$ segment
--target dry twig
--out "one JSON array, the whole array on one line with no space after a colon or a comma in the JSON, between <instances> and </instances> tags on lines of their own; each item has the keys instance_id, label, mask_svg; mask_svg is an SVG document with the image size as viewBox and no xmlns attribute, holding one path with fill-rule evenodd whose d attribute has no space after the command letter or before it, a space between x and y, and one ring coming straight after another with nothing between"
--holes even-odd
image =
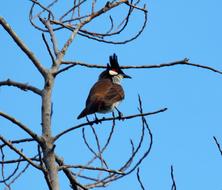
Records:
<instances>
[{"instance_id":1,"label":"dry twig","mask_svg":"<svg viewBox=\"0 0 222 190\"><path fill-rule=\"evenodd\" d=\"M220 145L216 137L214 135L213 138L216 144L219 151L222 157L222 150Z\"/></svg>"},{"instance_id":2,"label":"dry twig","mask_svg":"<svg viewBox=\"0 0 222 190\"><path fill-rule=\"evenodd\" d=\"M174 177L174 172L172 164L171 167L171 175L172 183L171 190L176 190L176 183Z\"/></svg>"}]
</instances>

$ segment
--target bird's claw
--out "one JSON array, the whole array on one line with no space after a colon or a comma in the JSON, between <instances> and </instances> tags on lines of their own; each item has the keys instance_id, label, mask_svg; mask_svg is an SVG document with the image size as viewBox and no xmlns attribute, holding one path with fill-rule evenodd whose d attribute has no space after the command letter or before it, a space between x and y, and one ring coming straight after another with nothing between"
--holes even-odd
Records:
<instances>
[{"instance_id":1,"label":"bird's claw","mask_svg":"<svg viewBox=\"0 0 222 190\"><path fill-rule=\"evenodd\" d=\"M120 120L124 120L123 115L123 113L119 111L118 112L118 119Z\"/></svg>"},{"instance_id":2,"label":"bird's claw","mask_svg":"<svg viewBox=\"0 0 222 190\"><path fill-rule=\"evenodd\" d=\"M101 122L96 115L95 113L95 120L94 120L96 124L102 123Z\"/></svg>"}]
</instances>

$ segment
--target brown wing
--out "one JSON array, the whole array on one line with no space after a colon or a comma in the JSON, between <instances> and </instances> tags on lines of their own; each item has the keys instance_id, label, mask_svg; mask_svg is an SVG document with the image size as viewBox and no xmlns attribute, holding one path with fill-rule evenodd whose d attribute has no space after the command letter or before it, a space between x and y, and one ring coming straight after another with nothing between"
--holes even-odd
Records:
<instances>
[{"instance_id":1,"label":"brown wing","mask_svg":"<svg viewBox=\"0 0 222 190\"><path fill-rule=\"evenodd\" d=\"M102 109L106 109L107 107L111 107L113 103L115 103L124 99L124 93L123 89L120 85L112 83L112 81L108 79L104 79L97 82L91 89L88 97L86 103L87 107L94 111L93 113L98 111Z\"/></svg>"}]
</instances>

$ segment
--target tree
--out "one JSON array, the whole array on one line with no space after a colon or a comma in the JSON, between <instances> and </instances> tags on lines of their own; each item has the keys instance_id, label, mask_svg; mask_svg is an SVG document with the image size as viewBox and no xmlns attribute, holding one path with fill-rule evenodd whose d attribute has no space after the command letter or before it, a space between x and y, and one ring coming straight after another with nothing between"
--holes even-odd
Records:
<instances>
[{"instance_id":1,"label":"tree","mask_svg":"<svg viewBox=\"0 0 222 190\"><path fill-rule=\"evenodd\" d=\"M153 139L152 134L145 116L157 114L166 111L166 108L144 113L141 99L139 95L139 113L124 116L124 123L133 118L137 118L141 120L141 134L137 140L137 144L131 140L130 145L131 153L127 159L125 158L120 159L117 167L110 168L108 164L109 162L103 155L110 145L118 117L114 116L99 119L100 122L110 121L111 128L106 137L101 137L95 127L99 122L96 120L92 120L63 129L59 132L53 135L53 131L54 127L52 122L54 106L52 96L54 88L54 84L58 77L75 66L81 66L93 68L105 68L105 65L92 64L76 61L65 60L65 56L74 40L79 35L97 41L110 44L125 44L134 40L143 32L147 22L147 10L145 6L141 6L140 0L135 2L125 0L101 2L94 1L73 1L69 7L62 1L53 1L49 4L44 4L40 1L31 0L32 4L30 11L29 18L30 22L34 28L41 33L45 48L51 60L49 67L43 64L31 50L25 44L5 20L1 16L0 23L17 45L26 55L38 71L44 81L42 87L37 87L34 85L20 82L9 79L0 82L0 86L13 86L25 91L30 91L41 98L41 125L35 124L35 126L41 127L41 133L37 133L34 128L29 127L11 115L4 112L0 112L1 116L25 132L25 136L19 139L7 140L4 136L0 136L2 143L1 147L2 159L2 170L5 170L7 165L13 164L14 170L7 178L2 171L2 182L9 188L11 183L31 166L42 173L49 189L55 190L60 189L59 180L59 172L63 172L70 184L72 189L87 189L106 186L110 183L128 175L137 170L138 180L143 187L139 174L139 166L148 155L152 147ZM89 152L88 158L84 160L85 164L67 164L62 155L57 154L57 144L58 140L72 132L75 132L81 128L81 137ZM172 62L166 64L134 66L122 66L123 69L132 68L158 68L177 65L187 65L204 68L221 74L221 72L211 67L190 63L188 59ZM142 14L143 21L138 29L135 29L135 34L131 35L127 28L134 14ZM14 158L9 160L5 160L7 148L16 153ZM25 153L27 145L23 144L30 144L34 150L32 155ZM61 33L67 38L61 47L62 41L57 36ZM176 189L173 173L173 167L171 167L171 175L174 182L172 188ZM98 27L97 23L103 23L108 30ZM22 163L27 163L23 170L19 167ZM86 129L91 129L91 135L87 135ZM148 146L145 144L146 136L149 138ZM95 141L94 146L89 137L93 137ZM22 144L22 149L17 148L17 144ZM64 7L58 14L56 10ZM123 14L122 18L117 14ZM105 142L101 140L105 138ZM145 150L141 147L145 146Z\"/></svg>"}]
</instances>

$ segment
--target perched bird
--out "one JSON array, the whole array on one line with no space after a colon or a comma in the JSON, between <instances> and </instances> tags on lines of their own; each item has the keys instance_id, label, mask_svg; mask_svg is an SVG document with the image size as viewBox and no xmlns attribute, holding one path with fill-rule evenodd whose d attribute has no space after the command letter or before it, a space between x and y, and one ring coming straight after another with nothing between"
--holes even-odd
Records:
<instances>
[{"instance_id":1,"label":"perched bird","mask_svg":"<svg viewBox=\"0 0 222 190\"><path fill-rule=\"evenodd\" d=\"M117 108L118 104L124 99L124 91L120 83L120 81L124 78L131 78L131 77L127 75L121 70L119 66L118 61L116 54L114 54L108 58L110 63L107 66L106 70L102 72L99 76L98 81L94 84L89 93L88 97L86 101L85 107L78 117L76 118L78 119L97 112L99 113L103 113L112 112L115 108L118 112L120 117L121 117L121 113Z\"/></svg>"}]
</instances>

